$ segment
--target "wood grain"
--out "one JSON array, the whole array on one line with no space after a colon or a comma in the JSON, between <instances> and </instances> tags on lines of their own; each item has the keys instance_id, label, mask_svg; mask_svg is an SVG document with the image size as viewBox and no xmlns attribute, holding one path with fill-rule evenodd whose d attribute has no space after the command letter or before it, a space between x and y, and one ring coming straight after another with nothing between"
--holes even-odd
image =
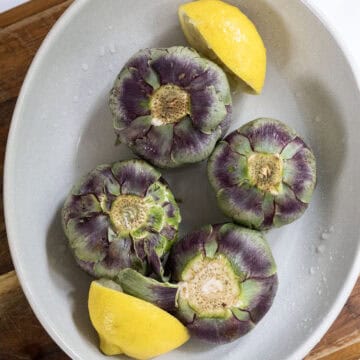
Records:
<instances>
[{"instance_id":1,"label":"wood grain","mask_svg":"<svg viewBox=\"0 0 360 360\"><path fill-rule=\"evenodd\" d=\"M0 359L4 360L41 359L48 359L59 360L68 358L53 342L36 319L24 296L14 271L9 272L0 276Z\"/></svg>"},{"instance_id":2,"label":"wood grain","mask_svg":"<svg viewBox=\"0 0 360 360\"><path fill-rule=\"evenodd\" d=\"M32 0L20 6L19 6L4 12L0 14L0 29L8 26L23 19L30 17L34 15L64 2L64 0L46 0L48 1L40 0Z\"/></svg>"},{"instance_id":3,"label":"wood grain","mask_svg":"<svg viewBox=\"0 0 360 360\"><path fill-rule=\"evenodd\" d=\"M0 30L0 103L4 102L17 96L25 75L34 56L42 41L55 22L69 5L72 1L68 0L61 3L22 20L5 27Z\"/></svg>"},{"instance_id":4,"label":"wood grain","mask_svg":"<svg viewBox=\"0 0 360 360\"><path fill-rule=\"evenodd\" d=\"M360 354L359 348L360 342L360 279L359 279L353 290L350 298L349 298L340 315L323 338L305 360L328 360L337 359L333 356L347 356L349 359L360 360ZM350 355L355 357L349 358ZM338 359L342 359L342 357L338 357Z\"/></svg>"},{"instance_id":5,"label":"wood grain","mask_svg":"<svg viewBox=\"0 0 360 360\"><path fill-rule=\"evenodd\" d=\"M13 110L24 77L33 57L45 36L55 22L67 7L71 4L72 0L34 0L24 5L0 15L0 157L4 159L6 140ZM0 360L58 360L69 359L48 336L34 315L21 289L12 265L7 242L4 222L1 190L0 221ZM306 358L306 360L360 360L360 280L359 280L341 314L321 341ZM0 162L0 184L2 189L3 162Z\"/></svg>"}]
</instances>

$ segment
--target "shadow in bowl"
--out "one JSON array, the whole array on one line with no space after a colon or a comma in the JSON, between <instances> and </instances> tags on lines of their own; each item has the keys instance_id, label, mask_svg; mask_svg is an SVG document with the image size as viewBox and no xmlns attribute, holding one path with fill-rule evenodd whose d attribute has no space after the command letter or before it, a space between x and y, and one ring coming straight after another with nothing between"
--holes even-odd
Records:
<instances>
[{"instance_id":1,"label":"shadow in bowl","mask_svg":"<svg viewBox=\"0 0 360 360\"><path fill-rule=\"evenodd\" d=\"M72 316L77 328L84 338L90 343L97 344L97 340L96 333L91 324L88 313L87 306L88 293L91 280L93 279L78 267L68 246L68 242L62 230L61 217L61 205L54 215L48 230L47 237L46 248L52 281L57 284L59 288L70 289L67 294L72 301Z\"/></svg>"},{"instance_id":2,"label":"shadow in bowl","mask_svg":"<svg viewBox=\"0 0 360 360\"><path fill-rule=\"evenodd\" d=\"M296 92L298 96L297 100L300 108L303 109L304 117L308 131L306 138L310 140L309 144L312 148L315 154L317 161L317 189L321 198L319 215L320 215L324 224L328 224L332 216L334 201L334 194L338 180L342 172L343 162L346 157L347 148L344 121L339 111L340 105L334 97L329 89L311 78L304 77L296 80Z\"/></svg>"},{"instance_id":3,"label":"shadow in bowl","mask_svg":"<svg viewBox=\"0 0 360 360\"><path fill-rule=\"evenodd\" d=\"M182 217L182 222L180 228L180 236L197 229L207 224L212 224L226 221L226 217L221 212L218 207L215 193L208 180L206 167L208 161L204 161L200 163L189 165L179 168L174 169L162 170L164 177L168 182L173 192L176 199L178 200Z\"/></svg>"},{"instance_id":4,"label":"shadow in bowl","mask_svg":"<svg viewBox=\"0 0 360 360\"><path fill-rule=\"evenodd\" d=\"M194 337L192 337L188 342L181 346L181 350L184 354L191 353L203 353L210 352L215 349L219 347L219 345L209 343L199 340Z\"/></svg>"},{"instance_id":5,"label":"shadow in bowl","mask_svg":"<svg viewBox=\"0 0 360 360\"><path fill-rule=\"evenodd\" d=\"M167 31L162 34L154 39L154 43L150 46L157 47L165 47L178 46L182 45L185 46L189 46L182 32L181 33L180 25L176 25L178 26L174 26Z\"/></svg>"},{"instance_id":6,"label":"shadow in bowl","mask_svg":"<svg viewBox=\"0 0 360 360\"><path fill-rule=\"evenodd\" d=\"M122 144L116 146L116 136L113 129L111 113L108 107L108 92L99 96L89 113L87 123L84 129L79 142L76 155L74 162L75 172L78 178L84 175L98 165L136 157L134 155L128 147Z\"/></svg>"}]
</instances>

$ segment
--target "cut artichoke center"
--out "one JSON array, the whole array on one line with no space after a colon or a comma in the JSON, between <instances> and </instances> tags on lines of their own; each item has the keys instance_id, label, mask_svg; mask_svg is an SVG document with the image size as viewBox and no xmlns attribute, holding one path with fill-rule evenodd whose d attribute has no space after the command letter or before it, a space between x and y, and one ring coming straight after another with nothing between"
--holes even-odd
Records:
<instances>
[{"instance_id":1,"label":"cut artichoke center","mask_svg":"<svg viewBox=\"0 0 360 360\"><path fill-rule=\"evenodd\" d=\"M116 229L118 233L130 232L137 229L141 226L146 223L147 217L147 206L143 198L135 195L119 195L116 199L112 204L110 212L110 218L112 223Z\"/></svg>"},{"instance_id":2,"label":"cut artichoke center","mask_svg":"<svg viewBox=\"0 0 360 360\"><path fill-rule=\"evenodd\" d=\"M251 155L248 159L248 170L250 181L260 189L260 190L272 193L273 194L277 194L279 190L279 187L282 181L283 164L282 160L278 154L272 154L256 153Z\"/></svg>"},{"instance_id":3,"label":"cut artichoke center","mask_svg":"<svg viewBox=\"0 0 360 360\"><path fill-rule=\"evenodd\" d=\"M201 316L212 316L217 317L225 316L231 308L238 305L240 294L239 280L232 269L230 262L223 256L220 255L215 258L209 258L197 257L188 265L183 274L183 278L184 282L181 284L179 296L183 299L186 299L191 308L197 312Z\"/></svg>"},{"instance_id":4,"label":"cut artichoke center","mask_svg":"<svg viewBox=\"0 0 360 360\"><path fill-rule=\"evenodd\" d=\"M189 113L190 109L190 96L186 91L175 85L169 84L158 87L160 88L155 91L152 97L150 103L151 114L153 119L152 120L153 125L157 126L169 124L176 123Z\"/></svg>"}]
</instances>

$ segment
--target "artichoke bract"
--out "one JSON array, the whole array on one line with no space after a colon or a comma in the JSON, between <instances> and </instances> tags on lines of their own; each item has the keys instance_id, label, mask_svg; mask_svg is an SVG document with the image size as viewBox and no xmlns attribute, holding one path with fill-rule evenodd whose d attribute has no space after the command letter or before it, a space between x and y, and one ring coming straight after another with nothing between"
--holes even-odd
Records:
<instances>
[{"instance_id":1,"label":"artichoke bract","mask_svg":"<svg viewBox=\"0 0 360 360\"><path fill-rule=\"evenodd\" d=\"M202 57L194 50L187 47L175 46L168 48L154 48L141 50L132 57L125 65L119 74L110 93L109 105L113 116L113 124L115 132L121 142L126 144L138 155L155 165L161 167L176 167L184 164L202 161L210 155L219 139L225 134L229 127L231 119L231 96L227 77L221 68L214 63Z\"/></svg>"},{"instance_id":2,"label":"artichoke bract","mask_svg":"<svg viewBox=\"0 0 360 360\"><path fill-rule=\"evenodd\" d=\"M115 280L121 285L123 291L153 303L174 314L186 325L192 334L205 341L216 343L223 343L230 342L249 332L263 317L270 308L277 290L278 281L275 262L270 249L261 232L241 227L231 223L220 225L207 225L200 230L189 234L175 244L171 251L168 264L171 271L171 280L177 284L167 283L162 283L144 276L130 269L122 271Z\"/></svg>"},{"instance_id":3,"label":"artichoke bract","mask_svg":"<svg viewBox=\"0 0 360 360\"><path fill-rule=\"evenodd\" d=\"M224 213L235 221L247 227L264 230L289 224L299 218L308 207L316 182L316 161L312 151L296 132L278 120L264 118L260 118L246 124L230 134L222 141L216 147L208 162L208 174L209 180L216 193L219 206Z\"/></svg>"},{"instance_id":4,"label":"artichoke bract","mask_svg":"<svg viewBox=\"0 0 360 360\"><path fill-rule=\"evenodd\" d=\"M144 274L157 274L160 278L163 274L163 264L171 247L177 236L178 226L181 220L179 209L172 193L160 173L144 161L140 160L129 160L106 165L100 165L83 178L72 190L66 200L62 210L63 227L73 253L77 262L82 268L93 276L113 278L124 268L132 268Z\"/></svg>"}]
</instances>

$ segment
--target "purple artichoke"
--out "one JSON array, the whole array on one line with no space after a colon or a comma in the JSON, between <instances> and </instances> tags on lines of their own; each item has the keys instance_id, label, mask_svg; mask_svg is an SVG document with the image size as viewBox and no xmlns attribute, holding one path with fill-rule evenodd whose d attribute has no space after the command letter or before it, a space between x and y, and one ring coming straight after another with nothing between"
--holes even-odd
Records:
<instances>
[{"instance_id":1,"label":"purple artichoke","mask_svg":"<svg viewBox=\"0 0 360 360\"><path fill-rule=\"evenodd\" d=\"M174 314L187 326L191 333L201 339L215 343L223 343L230 342L247 333L260 321L270 308L277 290L278 282L275 263L270 249L263 235L259 232L228 223L223 225L205 226L200 230L189 234L173 246L169 259L168 265L171 272L171 279L177 284L163 283L143 276L135 271L128 269L121 272L115 280L119 283L124 292L153 303Z\"/></svg>"},{"instance_id":2,"label":"purple artichoke","mask_svg":"<svg viewBox=\"0 0 360 360\"><path fill-rule=\"evenodd\" d=\"M224 135L230 125L231 113L231 97L227 77L221 68L214 63L202 57L194 50L187 47L175 46L168 48L156 48L141 50L132 57L125 65L119 74L111 91L109 103L113 118L114 129L121 142L126 144L138 155L159 167L176 167L184 164L202 161L210 155L219 139Z\"/></svg>"},{"instance_id":3,"label":"purple artichoke","mask_svg":"<svg viewBox=\"0 0 360 360\"><path fill-rule=\"evenodd\" d=\"M228 135L224 140L219 143L210 158L208 164L208 174L210 182L216 192L219 205L223 212L237 222L248 227L263 230L288 224L299 218L308 206L316 183L316 164L314 154L301 138L289 127L277 120L262 118L248 123Z\"/></svg>"},{"instance_id":4,"label":"purple artichoke","mask_svg":"<svg viewBox=\"0 0 360 360\"><path fill-rule=\"evenodd\" d=\"M62 210L63 227L76 260L81 267L93 276L113 278L124 268L133 268L146 275L153 273L161 277L163 273L163 262L167 256L170 248L177 237L178 226L181 220L179 210L173 195L159 172L142 160L129 160L107 165L100 165L82 179L78 185L74 187L66 200Z\"/></svg>"}]
</instances>

